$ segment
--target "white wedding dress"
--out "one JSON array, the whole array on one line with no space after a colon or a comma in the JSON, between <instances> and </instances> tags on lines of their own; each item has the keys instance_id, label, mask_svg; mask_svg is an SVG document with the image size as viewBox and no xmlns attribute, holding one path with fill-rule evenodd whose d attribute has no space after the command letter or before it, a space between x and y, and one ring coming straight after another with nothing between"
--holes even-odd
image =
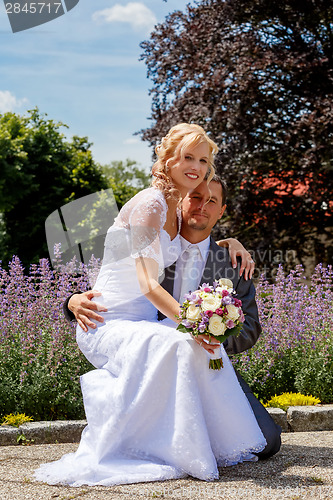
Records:
<instances>
[{"instance_id":1,"label":"white wedding dress","mask_svg":"<svg viewBox=\"0 0 333 500\"><path fill-rule=\"evenodd\" d=\"M246 397L241 389L230 361L222 346L223 369L219 371L208 369L208 354L188 334L177 331L170 321L157 322L157 310L141 293L136 275L135 261L140 255L153 258L159 263L160 272L177 259L180 252L179 235L172 242L163 228L166 219L167 205L162 193L153 187L141 192L125 205L107 234L102 268L95 286L103 295L97 299L108 307L104 323L87 333L77 327L77 340L81 350L97 369L82 376L81 383L88 426L83 431L78 452L65 455L58 461L41 465L34 477L49 484L90 485L110 485L163 480L191 476L208 482L219 478L218 467L236 464L245 460L257 460L253 452L260 452L267 445Z\"/></svg>"}]
</instances>

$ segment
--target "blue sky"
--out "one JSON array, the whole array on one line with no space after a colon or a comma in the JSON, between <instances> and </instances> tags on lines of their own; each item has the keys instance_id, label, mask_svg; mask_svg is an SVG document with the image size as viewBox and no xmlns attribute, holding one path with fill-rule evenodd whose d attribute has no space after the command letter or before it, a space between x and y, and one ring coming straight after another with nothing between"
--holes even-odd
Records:
<instances>
[{"instance_id":1,"label":"blue sky","mask_svg":"<svg viewBox=\"0 0 333 500\"><path fill-rule=\"evenodd\" d=\"M0 3L0 113L11 111L22 114L36 106L52 120L65 122L69 127L69 131L63 130L69 137L73 135L86 136L94 143L92 149L95 160L105 164L115 160L134 159L147 169L151 167L151 149L133 133L149 125L151 99L148 94L151 84L146 75L146 66L139 58L141 51L139 43L147 38L155 23L162 22L167 14L178 9L183 10L190 0L145 0L141 1L81 0L76 7L61 17L41 26L13 34L2 1Z\"/></svg>"}]
</instances>

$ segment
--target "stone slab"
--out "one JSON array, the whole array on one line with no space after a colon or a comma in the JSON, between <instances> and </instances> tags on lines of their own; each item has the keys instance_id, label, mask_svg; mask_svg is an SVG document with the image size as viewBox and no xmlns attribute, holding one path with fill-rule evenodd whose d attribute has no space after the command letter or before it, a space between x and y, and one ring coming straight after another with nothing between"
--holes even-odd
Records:
<instances>
[{"instance_id":1,"label":"stone slab","mask_svg":"<svg viewBox=\"0 0 333 500\"><path fill-rule=\"evenodd\" d=\"M0 426L0 446L16 445L17 443L17 439L19 435L19 431L17 427L7 426Z\"/></svg>"},{"instance_id":2,"label":"stone slab","mask_svg":"<svg viewBox=\"0 0 333 500\"><path fill-rule=\"evenodd\" d=\"M329 431L333 430L333 404L329 405L301 406L289 407L287 411L287 421L291 431L299 432L316 431Z\"/></svg>"},{"instance_id":3,"label":"stone slab","mask_svg":"<svg viewBox=\"0 0 333 500\"><path fill-rule=\"evenodd\" d=\"M48 422L44 421L38 422L29 422L20 426L18 430L20 434L24 436L27 441L31 441L35 444L60 443L76 443L80 441L82 431L87 424L86 420L78 420L76 421L54 421Z\"/></svg>"},{"instance_id":4,"label":"stone slab","mask_svg":"<svg viewBox=\"0 0 333 500\"><path fill-rule=\"evenodd\" d=\"M281 409L279 408L266 408L268 412L275 422L277 424L281 426L283 432L288 432L289 428L287 420L287 413Z\"/></svg>"},{"instance_id":5,"label":"stone slab","mask_svg":"<svg viewBox=\"0 0 333 500\"><path fill-rule=\"evenodd\" d=\"M88 423L84 420L78 420L75 421L28 422L22 425L18 428L7 426L0 426L0 446L7 446L30 442L34 444L65 443L79 443L82 431ZM267 410L277 424L281 426L283 432L302 432L333 431L333 404L331 405L301 406L289 407L287 413L278 408L267 408ZM17 442L19 435L23 437Z\"/></svg>"}]
</instances>

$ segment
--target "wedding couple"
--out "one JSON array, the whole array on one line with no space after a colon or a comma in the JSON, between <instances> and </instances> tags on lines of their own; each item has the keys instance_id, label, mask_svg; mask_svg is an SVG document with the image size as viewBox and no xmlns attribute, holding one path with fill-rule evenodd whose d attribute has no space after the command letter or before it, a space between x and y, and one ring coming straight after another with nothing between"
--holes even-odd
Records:
<instances>
[{"instance_id":1,"label":"wedding couple","mask_svg":"<svg viewBox=\"0 0 333 500\"><path fill-rule=\"evenodd\" d=\"M78 318L77 340L81 350L96 369L80 377L88 425L83 432L77 453L65 455L60 461L42 465L35 473L37 479L53 484L86 485L110 485L181 478L188 475L207 481L218 479L218 467L269 456L279 450L280 431L243 381L236 374L226 353L240 352L251 347L260 335L254 288L251 281L239 276L239 268L232 269L226 247L220 247L210 239L210 231L225 209L223 184L214 175L213 159L218 147L198 125L181 124L172 128L156 149L157 160L152 169L152 187L140 192L123 207L106 237L103 263L95 287L102 295L91 299L100 303L98 314L87 300L96 293L72 296L68 304ZM224 276L232 279L238 298L242 299L245 321L240 337L231 337L221 348L224 367L217 371L208 368L208 358L220 345L203 334L196 338L176 330L178 314L184 291L183 269L194 254L192 284L194 290L201 282L210 282ZM157 311L167 318L158 322ZM94 329L93 319L102 321ZM159 284L165 271L163 286ZM182 213L178 207L182 200Z\"/></svg>"}]
</instances>

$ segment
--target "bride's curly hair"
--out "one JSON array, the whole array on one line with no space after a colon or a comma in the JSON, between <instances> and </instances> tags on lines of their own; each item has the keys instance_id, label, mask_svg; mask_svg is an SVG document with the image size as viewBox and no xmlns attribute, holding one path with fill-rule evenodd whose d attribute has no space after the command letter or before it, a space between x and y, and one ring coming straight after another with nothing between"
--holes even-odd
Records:
<instances>
[{"instance_id":1,"label":"bride's curly hair","mask_svg":"<svg viewBox=\"0 0 333 500\"><path fill-rule=\"evenodd\" d=\"M174 185L168 171L168 164L169 160L176 160L176 167L178 162L184 158L185 150L190 146L195 147L201 143L206 142L209 148L208 169L207 182L210 182L215 173L214 164L214 158L218 150L218 146L208 136L202 127L196 124L180 123L170 129L168 133L155 148L157 159L152 168L152 185L162 191L167 198L180 198L180 194L178 190Z\"/></svg>"}]
</instances>

